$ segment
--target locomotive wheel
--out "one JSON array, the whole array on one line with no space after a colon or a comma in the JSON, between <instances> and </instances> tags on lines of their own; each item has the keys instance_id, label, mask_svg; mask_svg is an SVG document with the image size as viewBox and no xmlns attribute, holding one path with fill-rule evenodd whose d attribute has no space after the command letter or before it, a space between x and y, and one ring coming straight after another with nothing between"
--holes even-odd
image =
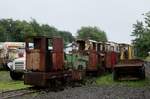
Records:
<instances>
[{"instance_id":1,"label":"locomotive wheel","mask_svg":"<svg viewBox=\"0 0 150 99\"><path fill-rule=\"evenodd\" d=\"M15 71L10 71L10 77L14 80L21 80L23 76L23 73L13 72Z\"/></svg>"}]
</instances>

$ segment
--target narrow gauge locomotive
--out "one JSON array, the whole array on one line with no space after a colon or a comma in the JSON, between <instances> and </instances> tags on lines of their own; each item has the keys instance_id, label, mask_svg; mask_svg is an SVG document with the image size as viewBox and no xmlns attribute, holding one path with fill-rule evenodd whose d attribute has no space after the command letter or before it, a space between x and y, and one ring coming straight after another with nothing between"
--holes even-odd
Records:
<instances>
[{"instance_id":1,"label":"narrow gauge locomotive","mask_svg":"<svg viewBox=\"0 0 150 99\"><path fill-rule=\"evenodd\" d=\"M73 69L74 68L67 69L65 68L64 59L63 43L63 39L58 37L49 38L42 36L38 36L40 37L28 37L26 40L26 66L27 72L25 72L24 77L24 83L27 84L37 86L48 86L52 83L57 80L58 81L63 82L69 79L71 81L81 80L84 72L81 71L83 70ZM31 42L35 45L34 46L33 48L28 47L30 41ZM53 47L48 47L51 46Z\"/></svg>"}]
</instances>

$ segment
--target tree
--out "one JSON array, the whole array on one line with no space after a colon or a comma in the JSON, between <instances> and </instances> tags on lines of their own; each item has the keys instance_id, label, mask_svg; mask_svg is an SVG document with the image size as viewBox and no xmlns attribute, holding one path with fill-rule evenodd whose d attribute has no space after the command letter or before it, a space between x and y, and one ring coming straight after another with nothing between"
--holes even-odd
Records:
<instances>
[{"instance_id":1,"label":"tree","mask_svg":"<svg viewBox=\"0 0 150 99\"><path fill-rule=\"evenodd\" d=\"M40 25L36 20L32 18L32 19L30 23L31 27L32 26L34 34L35 32L37 36L39 36L43 35L41 26Z\"/></svg>"},{"instance_id":2,"label":"tree","mask_svg":"<svg viewBox=\"0 0 150 99\"><path fill-rule=\"evenodd\" d=\"M10 19L0 19L0 42L10 41L11 42L17 42L19 41L24 42L26 37L29 36L47 36L51 37L56 36L60 36L64 39L65 43L66 44L72 41L73 41L74 38L70 32L66 31L60 31L56 28L52 26L50 26L47 24L41 24L41 25L34 19L33 19L29 22L28 22L24 20L23 21Z\"/></svg>"},{"instance_id":3,"label":"tree","mask_svg":"<svg viewBox=\"0 0 150 99\"><path fill-rule=\"evenodd\" d=\"M133 43L136 49L137 55L137 56L142 57L143 57L147 56L149 51L150 51L150 12L149 12L145 14L145 21L143 22L137 21L136 24L133 24L133 28L134 28L132 33L132 37L133 36L136 38L132 41L134 41Z\"/></svg>"},{"instance_id":4,"label":"tree","mask_svg":"<svg viewBox=\"0 0 150 99\"><path fill-rule=\"evenodd\" d=\"M107 37L105 32L101 30L97 27L93 27L89 26L87 27L80 27L82 28L78 30L77 33L77 38L82 39L88 39L86 38L98 41L107 41Z\"/></svg>"},{"instance_id":5,"label":"tree","mask_svg":"<svg viewBox=\"0 0 150 99\"><path fill-rule=\"evenodd\" d=\"M41 27L42 31L42 35L51 37L56 36L58 36L59 35L58 30L54 27L50 26L46 24L43 24Z\"/></svg>"},{"instance_id":6,"label":"tree","mask_svg":"<svg viewBox=\"0 0 150 99\"><path fill-rule=\"evenodd\" d=\"M60 36L63 37L63 38L65 42L65 44L67 44L73 41L74 39L74 38L70 32L66 31L59 31Z\"/></svg>"},{"instance_id":7,"label":"tree","mask_svg":"<svg viewBox=\"0 0 150 99\"><path fill-rule=\"evenodd\" d=\"M1 37L0 35L0 41L3 42L4 42L6 38L5 34L5 30L2 25L1 27L0 25L0 33Z\"/></svg>"},{"instance_id":8,"label":"tree","mask_svg":"<svg viewBox=\"0 0 150 99\"><path fill-rule=\"evenodd\" d=\"M12 29L11 28L13 22L12 19L1 19L0 22L0 29L1 27L0 32L2 41L8 41L12 40L11 34L12 35L11 33L10 33Z\"/></svg>"}]
</instances>

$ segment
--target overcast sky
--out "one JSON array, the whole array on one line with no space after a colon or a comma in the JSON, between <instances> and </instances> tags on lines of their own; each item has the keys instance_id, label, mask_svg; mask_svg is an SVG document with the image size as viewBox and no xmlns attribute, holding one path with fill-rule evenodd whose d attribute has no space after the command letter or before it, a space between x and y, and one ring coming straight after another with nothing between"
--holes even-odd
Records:
<instances>
[{"instance_id":1,"label":"overcast sky","mask_svg":"<svg viewBox=\"0 0 150 99\"><path fill-rule=\"evenodd\" d=\"M97 26L102 30L104 30L107 34L109 40L112 41L129 43L132 38L131 36L130 36L133 29L132 26L136 21L137 20L143 20L143 16L142 14L147 12L150 11L150 0L0 0L0 18L10 18L22 20L27 20L27 21L31 20L31 17L36 19L39 23L44 24L48 24L54 26L60 30L66 30L72 32L74 36L76 32L81 26Z\"/></svg>"}]
</instances>

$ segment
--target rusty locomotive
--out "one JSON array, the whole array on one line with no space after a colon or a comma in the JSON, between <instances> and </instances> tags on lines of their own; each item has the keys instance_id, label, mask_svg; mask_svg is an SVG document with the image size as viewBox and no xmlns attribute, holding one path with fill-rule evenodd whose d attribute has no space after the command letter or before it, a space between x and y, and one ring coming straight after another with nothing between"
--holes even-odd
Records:
<instances>
[{"instance_id":1,"label":"rusty locomotive","mask_svg":"<svg viewBox=\"0 0 150 99\"><path fill-rule=\"evenodd\" d=\"M58 37L49 38L44 36L39 36L35 37L28 37L26 40L26 68L27 70L24 75L24 83L27 84L37 86L51 86L55 81L59 81L63 83L65 81L70 81L70 82L83 80L86 75L92 75L96 76L101 74L105 72L106 71L113 71L117 63L119 63L120 59L120 57L119 59L120 53L119 44L112 42L98 42L91 40L83 40L79 39L75 41L72 45L72 52L71 50L69 54L64 53L64 48L63 39ZM32 42L34 46L35 47L31 48L28 46L30 42Z\"/></svg>"},{"instance_id":2,"label":"rusty locomotive","mask_svg":"<svg viewBox=\"0 0 150 99\"><path fill-rule=\"evenodd\" d=\"M68 79L73 80L81 80L82 78L82 73L84 73L80 70L77 70L67 69L63 66L65 66L64 62L63 39L61 38L56 37L52 38L48 38L43 36L41 37L32 37L27 39L26 42L26 66L27 72L25 72L24 77L24 83L26 84L38 86L49 86L49 84L53 82L53 84L55 80L64 81ZM27 45L29 45L29 42L33 42L34 46L34 48L31 48ZM51 46L53 47L48 47Z\"/></svg>"}]
</instances>

